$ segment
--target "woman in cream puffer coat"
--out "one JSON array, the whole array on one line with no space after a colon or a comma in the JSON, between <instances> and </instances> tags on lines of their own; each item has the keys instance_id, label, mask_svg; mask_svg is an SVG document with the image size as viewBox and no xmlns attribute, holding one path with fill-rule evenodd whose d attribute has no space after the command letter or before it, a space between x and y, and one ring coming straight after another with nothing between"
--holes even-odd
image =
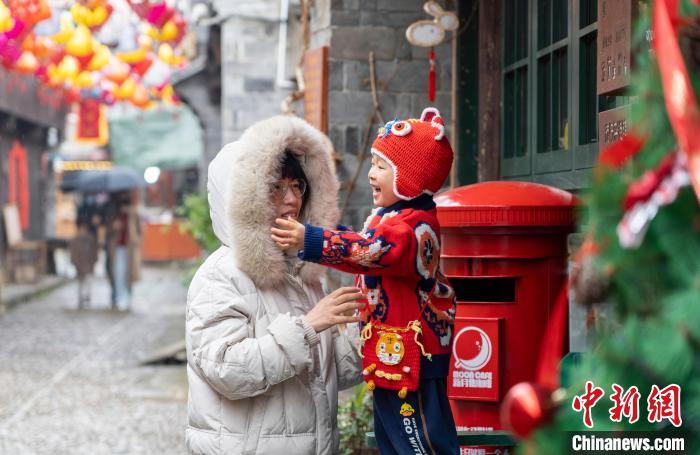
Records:
<instances>
[{"instance_id":1,"label":"woman in cream puffer coat","mask_svg":"<svg viewBox=\"0 0 700 455\"><path fill-rule=\"evenodd\" d=\"M361 382L361 360L356 350L357 326L351 323L344 332L333 326L317 333L305 315L335 294L325 298L320 280L323 272L318 265L302 262L280 250L269 236L277 212L271 201L271 190L280 177L280 167L286 153L293 152L307 177L309 196L300 221L333 228L337 221L337 181L331 169L331 157L321 134L301 119L279 115L249 127L238 141L225 146L209 165L208 196L214 230L222 244L198 270L188 291L186 324L189 394L186 442L190 454L329 454L338 452L337 414L337 391Z\"/></svg>"}]
</instances>

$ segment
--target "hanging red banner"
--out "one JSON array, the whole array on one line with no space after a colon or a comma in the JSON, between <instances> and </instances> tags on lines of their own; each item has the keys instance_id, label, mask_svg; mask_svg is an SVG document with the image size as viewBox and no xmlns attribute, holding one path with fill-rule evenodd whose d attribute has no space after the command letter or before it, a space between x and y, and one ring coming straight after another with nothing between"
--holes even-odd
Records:
<instances>
[{"instance_id":1,"label":"hanging red banner","mask_svg":"<svg viewBox=\"0 0 700 455\"><path fill-rule=\"evenodd\" d=\"M30 210L29 188L26 149L17 141L15 141L9 153L8 159L9 175L8 202L18 207L20 218L20 225L23 230L29 228Z\"/></svg>"},{"instance_id":2,"label":"hanging red banner","mask_svg":"<svg viewBox=\"0 0 700 455\"><path fill-rule=\"evenodd\" d=\"M100 146L105 145L108 141L108 127L104 108L97 99L86 99L81 101L78 106L78 117L76 129L75 140L84 143L91 143Z\"/></svg>"},{"instance_id":3,"label":"hanging red banner","mask_svg":"<svg viewBox=\"0 0 700 455\"><path fill-rule=\"evenodd\" d=\"M654 4L653 22L655 55L657 59L662 79L665 102L670 122L675 134L678 145L687 158L687 164L693 187L697 197L700 198L700 137L697 133L700 128L700 113L695 95L679 45L674 24L678 24L678 0L656 0Z\"/></svg>"}]
</instances>

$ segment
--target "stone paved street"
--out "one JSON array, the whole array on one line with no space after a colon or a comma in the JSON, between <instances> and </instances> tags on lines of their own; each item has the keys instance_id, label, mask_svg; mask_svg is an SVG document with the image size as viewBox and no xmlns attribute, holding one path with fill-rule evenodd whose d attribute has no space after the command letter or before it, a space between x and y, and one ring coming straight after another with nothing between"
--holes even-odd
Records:
<instances>
[{"instance_id":1,"label":"stone paved street","mask_svg":"<svg viewBox=\"0 0 700 455\"><path fill-rule=\"evenodd\" d=\"M176 268L144 268L143 279L135 287L132 311L127 313L109 310L109 290L106 281L98 279L93 284L93 307L87 310L76 310L77 284L71 283L49 294L17 307L0 318L0 455L48 454L184 454L184 429L186 422L187 383L184 366L140 366L139 362L161 347L183 338L186 289L182 285L183 272Z\"/></svg>"}]
</instances>

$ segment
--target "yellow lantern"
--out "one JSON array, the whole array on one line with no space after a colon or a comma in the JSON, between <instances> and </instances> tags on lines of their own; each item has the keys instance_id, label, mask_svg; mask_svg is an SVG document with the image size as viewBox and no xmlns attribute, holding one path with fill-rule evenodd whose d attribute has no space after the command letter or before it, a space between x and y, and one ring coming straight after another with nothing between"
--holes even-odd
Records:
<instances>
[{"instance_id":1,"label":"yellow lantern","mask_svg":"<svg viewBox=\"0 0 700 455\"><path fill-rule=\"evenodd\" d=\"M51 36L51 38L55 43L60 44L64 44L69 41L75 32L75 28L72 23L70 17L63 16L60 21L60 31L57 33Z\"/></svg>"},{"instance_id":2,"label":"yellow lantern","mask_svg":"<svg viewBox=\"0 0 700 455\"><path fill-rule=\"evenodd\" d=\"M126 63L133 64L143 61L146 57L148 53L148 49L142 47L131 51L118 53L117 56L118 59Z\"/></svg>"},{"instance_id":3,"label":"yellow lantern","mask_svg":"<svg viewBox=\"0 0 700 455\"><path fill-rule=\"evenodd\" d=\"M90 31L85 25L79 25L72 36L68 41L66 45L66 50L68 54L77 57L86 57L93 53L93 39Z\"/></svg>"},{"instance_id":4,"label":"yellow lantern","mask_svg":"<svg viewBox=\"0 0 700 455\"><path fill-rule=\"evenodd\" d=\"M111 53L108 47L103 45L99 45L98 49L88 65L88 69L91 71L97 71L101 69L108 64L110 63Z\"/></svg>"},{"instance_id":5,"label":"yellow lantern","mask_svg":"<svg viewBox=\"0 0 700 455\"><path fill-rule=\"evenodd\" d=\"M160 41L171 41L177 38L178 34L178 29L174 21L171 19L166 22L162 28L160 34Z\"/></svg>"},{"instance_id":6,"label":"yellow lantern","mask_svg":"<svg viewBox=\"0 0 700 455\"><path fill-rule=\"evenodd\" d=\"M165 103L170 105L174 105L178 104L174 89L171 84L166 84L163 88L160 94L161 98Z\"/></svg>"},{"instance_id":7,"label":"yellow lantern","mask_svg":"<svg viewBox=\"0 0 700 455\"><path fill-rule=\"evenodd\" d=\"M36 57L32 53L28 51L23 51L19 59L15 63L15 69L21 73L26 74L32 74L36 72L39 66L39 63Z\"/></svg>"},{"instance_id":8,"label":"yellow lantern","mask_svg":"<svg viewBox=\"0 0 700 455\"><path fill-rule=\"evenodd\" d=\"M71 17L75 23L80 24L87 25L87 14L89 10L79 3L75 3L70 9Z\"/></svg>"},{"instance_id":9,"label":"yellow lantern","mask_svg":"<svg viewBox=\"0 0 700 455\"><path fill-rule=\"evenodd\" d=\"M130 96L130 100L136 107L144 108L150 104L150 99L147 91L145 87L141 85L137 85L131 97Z\"/></svg>"},{"instance_id":10,"label":"yellow lantern","mask_svg":"<svg viewBox=\"0 0 700 455\"><path fill-rule=\"evenodd\" d=\"M159 49L158 54L159 59L165 63L171 66L178 66L183 64L187 60L183 57L175 55L172 46L166 43L160 45Z\"/></svg>"},{"instance_id":11,"label":"yellow lantern","mask_svg":"<svg viewBox=\"0 0 700 455\"><path fill-rule=\"evenodd\" d=\"M108 80L113 82L118 85L122 84L130 75L129 68L126 64L116 61L104 70L105 78Z\"/></svg>"},{"instance_id":12,"label":"yellow lantern","mask_svg":"<svg viewBox=\"0 0 700 455\"><path fill-rule=\"evenodd\" d=\"M94 83L94 79L92 75L89 71L82 71L75 80L75 85L80 88L84 89L92 87Z\"/></svg>"},{"instance_id":13,"label":"yellow lantern","mask_svg":"<svg viewBox=\"0 0 700 455\"><path fill-rule=\"evenodd\" d=\"M149 25L146 29L145 34L153 40L160 40L160 35L158 29L151 25Z\"/></svg>"},{"instance_id":14,"label":"yellow lantern","mask_svg":"<svg viewBox=\"0 0 700 455\"><path fill-rule=\"evenodd\" d=\"M0 32L5 32L11 29L14 25L14 21L12 18L10 11L5 4L0 1Z\"/></svg>"},{"instance_id":15,"label":"yellow lantern","mask_svg":"<svg viewBox=\"0 0 700 455\"><path fill-rule=\"evenodd\" d=\"M114 93L116 98L122 100L131 99L134 93L136 88L136 84L133 78L129 77L124 81L118 89Z\"/></svg>"},{"instance_id":16,"label":"yellow lantern","mask_svg":"<svg viewBox=\"0 0 700 455\"><path fill-rule=\"evenodd\" d=\"M56 65L52 64L48 66L47 71L48 81L48 85L53 88L60 86L63 81L58 73L58 69Z\"/></svg>"},{"instance_id":17,"label":"yellow lantern","mask_svg":"<svg viewBox=\"0 0 700 455\"><path fill-rule=\"evenodd\" d=\"M75 79L79 73L79 63L77 59L67 54L61 61L57 69L57 74L62 81L70 80L71 81Z\"/></svg>"},{"instance_id":18,"label":"yellow lantern","mask_svg":"<svg viewBox=\"0 0 700 455\"><path fill-rule=\"evenodd\" d=\"M102 24L108 19L109 13L105 5L101 4L95 8L92 13L91 24L92 27L96 27Z\"/></svg>"},{"instance_id":19,"label":"yellow lantern","mask_svg":"<svg viewBox=\"0 0 700 455\"><path fill-rule=\"evenodd\" d=\"M169 64L172 60L173 56L173 50L172 48L169 44L165 43L160 45L158 52L158 57L164 62Z\"/></svg>"}]
</instances>

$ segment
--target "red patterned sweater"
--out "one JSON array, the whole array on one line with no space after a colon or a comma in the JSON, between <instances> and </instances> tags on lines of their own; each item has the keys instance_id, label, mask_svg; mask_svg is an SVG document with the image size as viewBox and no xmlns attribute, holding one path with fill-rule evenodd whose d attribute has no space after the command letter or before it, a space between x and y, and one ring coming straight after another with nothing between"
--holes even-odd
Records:
<instances>
[{"instance_id":1,"label":"red patterned sweater","mask_svg":"<svg viewBox=\"0 0 700 455\"><path fill-rule=\"evenodd\" d=\"M410 201L400 201L388 207L376 210L367 221L364 229L359 233L347 230L327 230L311 225L306 225L304 248L299 254L300 259L319 263L346 272L356 273L358 286L367 291L368 305L363 313L364 322L401 327L415 320L421 320L424 350L434 356L444 354L449 357L455 308L454 292L440 270L440 229L432 196L424 195Z\"/></svg>"}]
</instances>

